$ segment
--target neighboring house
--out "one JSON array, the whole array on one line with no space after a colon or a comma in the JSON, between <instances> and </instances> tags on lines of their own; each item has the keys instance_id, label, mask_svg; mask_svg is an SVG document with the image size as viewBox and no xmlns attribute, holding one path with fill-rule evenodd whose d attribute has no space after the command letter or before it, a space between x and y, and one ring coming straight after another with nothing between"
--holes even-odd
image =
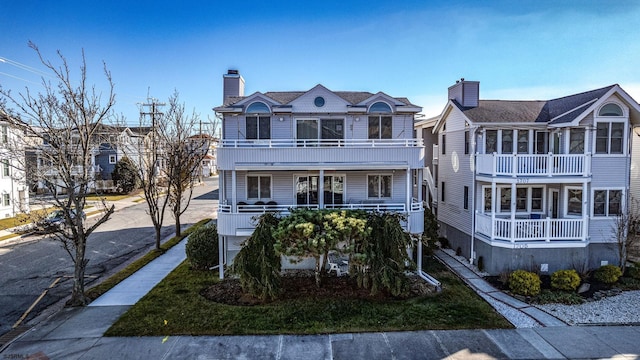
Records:
<instances>
[{"instance_id":1,"label":"neighboring house","mask_svg":"<svg viewBox=\"0 0 640 360\"><path fill-rule=\"evenodd\" d=\"M218 221L221 267L220 277L223 277L223 265L231 264L243 241L254 231L255 223L252 218L266 211L279 211L285 214L292 208L329 209L362 209L372 211L395 211L408 215L404 228L412 234L421 234L424 226L421 190L424 150L423 143L413 137L414 116L422 109L405 98L392 97L383 93L331 91L320 84L307 91L259 92L244 97L244 79L235 71L231 70L224 77L224 104L213 109L222 116L222 137L218 151L218 167L220 186ZM287 261L282 261L285 267L293 266Z\"/></svg>"},{"instance_id":2,"label":"neighboring house","mask_svg":"<svg viewBox=\"0 0 640 360\"><path fill-rule=\"evenodd\" d=\"M620 86L616 85L546 101L479 100L479 82L462 80L449 88L449 101L437 121L417 123L417 132L434 142L429 132L438 136L431 156L425 165L431 169L425 177L433 175L426 183L425 190L433 193L441 235L449 240L450 245L476 264L481 257L486 271L492 274L518 269L527 269L550 273L559 269L592 269L607 263L618 264L617 246L613 231L616 214L628 211L630 194L637 198L640 181L638 174L638 151L640 144L636 126L640 124L640 106Z\"/></svg>"},{"instance_id":3,"label":"neighboring house","mask_svg":"<svg viewBox=\"0 0 640 360\"><path fill-rule=\"evenodd\" d=\"M23 148L15 149L15 144L20 143L15 140L24 135L11 127L7 121L6 114L0 111L0 218L13 217L20 213L29 213L29 192L26 183L26 177L24 169L25 159L25 152Z\"/></svg>"}]
</instances>

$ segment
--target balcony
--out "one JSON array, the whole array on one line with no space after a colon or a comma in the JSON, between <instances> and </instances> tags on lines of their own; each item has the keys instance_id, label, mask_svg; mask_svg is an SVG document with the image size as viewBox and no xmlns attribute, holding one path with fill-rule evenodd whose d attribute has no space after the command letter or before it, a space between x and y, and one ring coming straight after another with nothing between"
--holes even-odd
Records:
<instances>
[{"instance_id":1,"label":"balcony","mask_svg":"<svg viewBox=\"0 0 640 360\"><path fill-rule=\"evenodd\" d=\"M277 212L283 215L289 214L292 209L302 208L313 209L320 209L319 205L275 204L254 205L242 204L237 205L235 211L232 205L224 204L220 204L218 210L218 233L222 235L241 236L247 236L251 234L256 224L255 218L267 212ZM403 227L408 231L412 233L421 233L424 227L423 218L423 208L422 203L413 198L408 211L406 205L402 203L378 203L368 202L349 204L326 204L323 208L330 209L343 209L373 211L389 211L407 214L409 219L403 223Z\"/></svg>"},{"instance_id":2,"label":"balcony","mask_svg":"<svg viewBox=\"0 0 640 360\"><path fill-rule=\"evenodd\" d=\"M590 162L591 158L590 154L500 154L495 153L491 154L476 154L476 173L494 176L506 176L517 177L521 176L532 177L573 176L588 176L590 173Z\"/></svg>"},{"instance_id":3,"label":"balcony","mask_svg":"<svg viewBox=\"0 0 640 360\"><path fill-rule=\"evenodd\" d=\"M222 140L221 146L218 150L218 167L222 170L229 170L236 169L236 164L251 164L274 167L278 164L324 164L329 162L347 164L378 164L390 166L399 162L414 168L422 167L424 159L424 147L421 139L388 139L372 140L366 139L308 140L284 139L274 139L270 140Z\"/></svg>"},{"instance_id":4,"label":"balcony","mask_svg":"<svg viewBox=\"0 0 640 360\"><path fill-rule=\"evenodd\" d=\"M477 213L475 219L476 233L482 234L493 240L507 241L512 243L531 242L577 241L584 241L586 238L586 231L587 219L582 218L574 219L554 219L550 218L540 219L523 219L519 218L513 219L501 217L502 218L495 217L492 224L492 218L490 215Z\"/></svg>"}]
</instances>

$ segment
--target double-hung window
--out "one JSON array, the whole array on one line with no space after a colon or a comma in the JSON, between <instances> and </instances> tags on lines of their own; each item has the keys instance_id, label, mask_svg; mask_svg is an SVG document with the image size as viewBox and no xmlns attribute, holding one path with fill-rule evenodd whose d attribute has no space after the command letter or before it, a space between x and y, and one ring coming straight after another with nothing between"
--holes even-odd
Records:
<instances>
[{"instance_id":1,"label":"double-hung window","mask_svg":"<svg viewBox=\"0 0 640 360\"><path fill-rule=\"evenodd\" d=\"M3 205L6 206L10 206L11 204L10 198L10 194L3 194Z\"/></svg>"},{"instance_id":2,"label":"double-hung window","mask_svg":"<svg viewBox=\"0 0 640 360\"><path fill-rule=\"evenodd\" d=\"M247 176L247 198L260 200L265 199L271 199L271 176Z\"/></svg>"},{"instance_id":3,"label":"double-hung window","mask_svg":"<svg viewBox=\"0 0 640 360\"><path fill-rule=\"evenodd\" d=\"M594 190L593 208L593 212L594 216L615 216L620 214L621 208L622 190Z\"/></svg>"},{"instance_id":4,"label":"double-hung window","mask_svg":"<svg viewBox=\"0 0 640 360\"><path fill-rule=\"evenodd\" d=\"M368 198L391 198L392 180L392 175L368 175Z\"/></svg>"},{"instance_id":5,"label":"double-hung window","mask_svg":"<svg viewBox=\"0 0 640 360\"><path fill-rule=\"evenodd\" d=\"M5 177L9 177L10 175L10 167L9 160L5 160L2 160L2 166L3 176Z\"/></svg>"},{"instance_id":6,"label":"double-hung window","mask_svg":"<svg viewBox=\"0 0 640 360\"><path fill-rule=\"evenodd\" d=\"M392 139L392 116L369 116L368 121L368 139Z\"/></svg>"},{"instance_id":7,"label":"double-hung window","mask_svg":"<svg viewBox=\"0 0 640 360\"><path fill-rule=\"evenodd\" d=\"M624 123L620 122L606 122L598 121L596 128L596 154L623 154L624 134Z\"/></svg>"}]
</instances>

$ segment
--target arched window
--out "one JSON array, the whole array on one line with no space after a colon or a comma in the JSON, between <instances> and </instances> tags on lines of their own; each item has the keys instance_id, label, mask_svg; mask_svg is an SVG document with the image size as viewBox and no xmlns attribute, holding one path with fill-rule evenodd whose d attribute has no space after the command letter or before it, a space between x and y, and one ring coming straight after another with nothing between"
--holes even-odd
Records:
<instances>
[{"instance_id":1,"label":"arched window","mask_svg":"<svg viewBox=\"0 0 640 360\"><path fill-rule=\"evenodd\" d=\"M254 102L247 107L246 112L246 113L255 114L261 113L259 114L270 113L270 109L265 103L261 102Z\"/></svg>"},{"instance_id":2,"label":"arched window","mask_svg":"<svg viewBox=\"0 0 640 360\"><path fill-rule=\"evenodd\" d=\"M604 105L600 110L597 116L623 116L623 112L622 108L618 105L613 103L611 103Z\"/></svg>"},{"instance_id":3,"label":"arched window","mask_svg":"<svg viewBox=\"0 0 640 360\"><path fill-rule=\"evenodd\" d=\"M369 112L372 113L390 113L392 112L391 107L387 104L383 102L376 102L369 108Z\"/></svg>"}]
</instances>

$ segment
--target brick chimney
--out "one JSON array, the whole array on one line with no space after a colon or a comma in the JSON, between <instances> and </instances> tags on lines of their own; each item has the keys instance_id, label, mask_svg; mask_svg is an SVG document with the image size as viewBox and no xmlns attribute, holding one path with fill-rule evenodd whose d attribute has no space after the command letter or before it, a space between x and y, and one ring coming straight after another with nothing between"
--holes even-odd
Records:
<instances>
[{"instance_id":1,"label":"brick chimney","mask_svg":"<svg viewBox=\"0 0 640 360\"><path fill-rule=\"evenodd\" d=\"M477 107L479 102L479 81L467 81L463 78L456 81L456 84L448 88L448 99L457 101L461 105L464 107Z\"/></svg>"},{"instance_id":2,"label":"brick chimney","mask_svg":"<svg viewBox=\"0 0 640 360\"><path fill-rule=\"evenodd\" d=\"M245 82L243 77L239 74L238 70L229 69L227 73L223 75L223 103L227 102L228 97L236 96L244 96L244 90Z\"/></svg>"}]
</instances>

